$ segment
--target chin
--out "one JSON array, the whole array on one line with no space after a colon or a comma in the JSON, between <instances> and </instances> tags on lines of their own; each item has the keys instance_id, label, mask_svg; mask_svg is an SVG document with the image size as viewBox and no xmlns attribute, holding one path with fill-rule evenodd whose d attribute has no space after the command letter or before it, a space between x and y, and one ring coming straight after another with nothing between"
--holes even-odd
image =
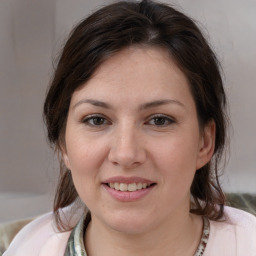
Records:
<instances>
[{"instance_id":1,"label":"chin","mask_svg":"<svg viewBox=\"0 0 256 256\"><path fill-rule=\"evenodd\" d=\"M153 225L152 220L149 216L144 214L142 215L134 213L129 212L121 213L121 212L117 214L110 214L107 219L105 217L105 224L112 229L116 231L124 234L131 235L143 233L149 231L152 227Z\"/></svg>"}]
</instances>

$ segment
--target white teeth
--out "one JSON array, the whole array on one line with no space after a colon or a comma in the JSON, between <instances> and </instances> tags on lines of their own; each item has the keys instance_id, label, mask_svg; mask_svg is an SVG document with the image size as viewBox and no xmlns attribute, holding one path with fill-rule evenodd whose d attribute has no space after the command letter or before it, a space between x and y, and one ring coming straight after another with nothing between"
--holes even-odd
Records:
<instances>
[{"instance_id":1,"label":"white teeth","mask_svg":"<svg viewBox=\"0 0 256 256\"><path fill-rule=\"evenodd\" d=\"M116 190L120 190L120 184L118 183L114 183L114 189Z\"/></svg>"},{"instance_id":2,"label":"white teeth","mask_svg":"<svg viewBox=\"0 0 256 256\"><path fill-rule=\"evenodd\" d=\"M142 183L137 183L137 188L138 190L142 189L143 186Z\"/></svg>"},{"instance_id":3,"label":"white teeth","mask_svg":"<svg viewBox=\"0 0 256 256\"><path fill-rule=\"evenodd\" d=\"M120 190L120 191L124 192L128 191L133 192L137 190L139 190L147 188L149 185L146 183L132 183L128 184L124 183L120 183L114 182L116 183L108 183L109 187L116 190Z\"/></svg>"},{"instance_id":4,"label":"white teeth","mask_svg":"<svg viewBox=\"0 0 256 256\"><path fill-rule=\"evenodd\" d=\"M120 183L120 188L119 186L120 190L121 191L127 191L128 185L124 183Z\"/></svg>"},{"instance_id":5,"label":"white teeth","mask_svg":"<svg viewBox=\"0 0 256 256\"><path fill-rule=\"evenodd\" d=\"M137 190L137 188L136 183L131 183L133 184L128 184L128 191L132 191L130 192L135 191Z\"/></svg>"}]
</instances>

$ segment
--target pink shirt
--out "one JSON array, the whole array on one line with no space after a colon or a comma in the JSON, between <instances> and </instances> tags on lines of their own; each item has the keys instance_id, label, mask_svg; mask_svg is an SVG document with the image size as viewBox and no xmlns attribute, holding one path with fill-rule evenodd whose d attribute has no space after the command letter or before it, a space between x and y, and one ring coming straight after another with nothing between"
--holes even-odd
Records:
<instances>
[{"instance_id":1,"label":"pink shirt","mask_svg":"<svg viewBox=\"0 0 256 256\"><path fill-rule=\"evenodd\" d=\"M222 222L210 221L210 236L203 256L256 256L256 217L246 212L230 207L225 207L225 212L226 220ZM7 251L2 255L5 256L63 256L64 254L67 242L70 235L70 231L68 232L58 233L54 222L52 213L48 213L31 222L21 230L12 242ZM73 217L70 224L73 225L79 220L81 213ZM70 214L70 207L64 210L65 214Z\"/></svg>"}]
</instances>

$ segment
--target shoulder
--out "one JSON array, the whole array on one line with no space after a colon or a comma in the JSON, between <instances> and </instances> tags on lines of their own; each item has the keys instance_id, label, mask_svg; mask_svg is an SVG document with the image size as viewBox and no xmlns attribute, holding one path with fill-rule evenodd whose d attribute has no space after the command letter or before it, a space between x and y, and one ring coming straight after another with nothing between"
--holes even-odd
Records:
<instances>
[{"instance_id":1,"label":"shoulder","mask_svg":"<svg viewBox=\"0 0 256 256\"><path fill-rule=\"evenodd\" d=\"M256 232L256 217L253 215L249 213L242 210L226 206L224 211L226 222L237 227L245 229L249 231L253 231Z\"/></svg>"},{"instance_id":2,"label":"shoulder","mask_svg":"<svg viewBox=\"0 0 256 256\"><path fill-rule=\"evenodd\" d=\"M4 256L13 256L20 255L35 256L40 255L42 251L46 244L56 237L64 242L66 237L65 233L69 232L62 233L58 233L56 228L54 224L54 218L53 213L48 213L44 215L31 222L22 229L16 236L5 253L4 252Z\"/></svg>"},{"instance_id":3,"label":"shoulder","mask_svg":"<svg viewBox=\"0 0 256 256\"><path fill-rule=\"evenodd\" d=\"M56 256L60 255L64 255L65 248L70 235L71 231L63 232L59 232L55 224L54 219L54 215L51 211L50 213L45 214L34 220L24 227L16 236L3 256L15 256L19 255L34 256L48 255L49 256L53 255ZM72 212L69 208L64 210L65 217L71 217ZM73 217L71 225L76 223L79 218L78 216L74 218Z\"/></svg>"},{"instance_id":4,"label":"shoulder","mask_svg":"<svg viewBox=\"0 0 256 256\"><path fill-rule=\"evenodd\" d=\"M224 220L220 221L210 221L210 234L208 242L206 249L206 256L210 255L221 255L226 256L232 255L243 256L245 255L256 256L256 217L244 211L226 206L224 212Z\"/></svg>"}]
</instances>

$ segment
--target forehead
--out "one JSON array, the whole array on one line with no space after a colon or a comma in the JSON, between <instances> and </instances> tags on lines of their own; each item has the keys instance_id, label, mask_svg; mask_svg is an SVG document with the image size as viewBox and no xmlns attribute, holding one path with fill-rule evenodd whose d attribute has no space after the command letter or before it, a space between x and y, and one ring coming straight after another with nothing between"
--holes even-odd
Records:
<instances>
[{"instance_id":1,"label":"forehead","mask_svg":"<svg viewBox=\"0 0 256 256\"><path fill-rule=\"evenodd\" d=\"M117 53L101 64L89 81L88 81L73 94L72 101L82 100L85 97L99 98L101 100L113 100L117 99L125 101L128 97L133 103L137 100L157 100L157 98L167 97L183 98L181 97L192 98L186 77L172 59L167 50L161 48L147 47L134 47L134 46L125 49Z\"/></svg>"},{"instance_id":2,"label":"forehead","mask_svg":"<svg viewBox=\"0 0 256 256\"><path fill-rule=\"evenodd\" d=\"M124 49L114 55L101 64L94 74L92 78L104 79L111 78L117 79L121 76L130 75L129 80L138 79L140 76L147 75L144 79L149 79L153 77L159 79L164 77L163 73L168 72L172 72L172 76L173 76L177 79L186 79L186 78L182 71L178 67L167 50L159 47L137 46L132 46Z\"/></svg>"}]
</instances>

